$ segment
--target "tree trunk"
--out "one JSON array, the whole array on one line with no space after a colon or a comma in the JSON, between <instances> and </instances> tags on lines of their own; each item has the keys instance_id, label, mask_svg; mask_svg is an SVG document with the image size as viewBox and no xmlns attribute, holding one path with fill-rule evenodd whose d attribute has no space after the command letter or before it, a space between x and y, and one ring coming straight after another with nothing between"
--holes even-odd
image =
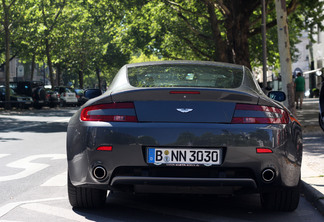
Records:
<instances>
[{"instance_id":1,"label":"tree trunk","mask_svg":"<svg viewBox=\"0 0 324 222\"><path fill-rule=\"evenodd\" d=\"M84 53L83 55L84 50L81 50L82 52L81 56L82 60L81 65L80 63L79 78L79 86L82 90L84 87L84 71L85 69L84 64L86 64L86 61ZM82 36L83 39L84 37L85 31Z\"/></svg>"},{"instance_id":2,"label":"tree trunk","mask_svg":"<svg viewBox=\"0 0 324 222\"><path fill-rule=\"evenodd\" d=\"M241 1L235 0L237 1L229 1L224 2L227 6L231 13L227 16L226 20L225 25L227 31L228 45L229 45L227 53L229 57L229 62L247 66L251 69L250 61L249 44L248 40L249 36L249 27L250 29L249 19L251 15L252 10L248 8L250 3L245 0Z\"/></svg>"},{"instance_id":3,"label":"tree trunk","mask_svg":"<svg viewBox=\"0 0 324 222\"><path fill-rule=\"evenodd\" d=\"M57 63L59 64L56 64L57 74L57 83L59 87L61 84L61 78L62 72L61 67L61 63Z\"/></svg>"},{"instance_id":4,"label":"tree trunk","mask_svg":"<svg viewBox=\"0 0 324 222\"><path fill-rule=\"evenodd\" d=\"M229 28L228 31L229 45L230 45L228 53L231 56L228 61L236 64L244 65L250 68L251 70L250 59L248 37L249 32L248 34L249 27L248 20L244 19L238 19L238 18L234 20L232 28Z\"/></svg>"},{"instance_id":5,"label":"tree trunk","mask_svg":"<svg viewBox=\"0 0 324 222\"><path fill-rule=\"evenodd\" d=\"M83 80L83 76L84 74L82 69L80 69L79 72L79 86L82 90L83 88L83 83L84 85Z\"/></svg>"},{"instance_id":6,"label":"tree trunk","mask_svg":"<svg viewBox=\"0 0 324 222\"><path fill-rule=\"evenodd\" d=\"M97 66L96 71L96 72L98 80L98 88L101 89L101 81L100 74L100 70Z\"/></svg>"},{"instance_id":7,"label":"tree trunk","mask_svg":"<svg viewBox=\"0 0 324 222\"><path fill-rule=\"evenodd\" d=\"M30 80L33 81L34 76L35 64L36 55L34 52L32 59L31 74Z\"/></svg>"},{"instance_id":8,"label":"tree trunk","mask_svg":"<svg viewBox=\"0 0 324 222\"><path fill-rule=\"evenodd\" d=\"M207 1L207 6L209 17L209 21L211 26L212 34L212 38L215 45L216 51L215 56L214 54L213 58L215 61L226 62L230 62L228 61L228 57L226 54L227 50L226 46L227 46L226 42L222 39L221 33L219 29L219 26L216 13L215 12L215 4L212 2Z\"/></svg>"},{"instance_id":9,"label":"tree trunk","mask_svg":"<svg viewBox=\"0 0 324 222\"><path fill-rule=\"evenodd\" d=\"M5 98L5 109L9 109L11 108L10 99L10 89L9 85L10 79L10 38L9 19L9 6L6 5L6 1L4 0L2 0L4 13L4 21L5 41L5 50L6 48L5 57L5 87L6 91Z\"/></svg>"},{"instance_id":10,"label":"tree trunk","mask_svg":"<svg viewBox=\"0 0 324 222\"><path fill-rule=\"evenodd\" d=\"M49 70L50 80L52 89L54 86L53 70L52 62L51 60L50 49L49 40L47 39L49 35L46 35L45 43L46 49L47 63Z\"/></svg>"},{"instance_id":11,"label":"tree trunk","mask_svg":"<svg viewBox=\"0 0 324 222\"><path fill-rule=\"evenodd\" d=\"M289 34L288 27L287 17L286 2L285 0L276 0L275 2L276 6L277 20L278 42L278 45L280 57L280 65L281 69L280 71L282 80L282 84L283 90L287 95L288 101L285 101L285 105L295 114L294 95L294 89L292 81L292 64L290 52Z\"/></svg>"}]
</instances>

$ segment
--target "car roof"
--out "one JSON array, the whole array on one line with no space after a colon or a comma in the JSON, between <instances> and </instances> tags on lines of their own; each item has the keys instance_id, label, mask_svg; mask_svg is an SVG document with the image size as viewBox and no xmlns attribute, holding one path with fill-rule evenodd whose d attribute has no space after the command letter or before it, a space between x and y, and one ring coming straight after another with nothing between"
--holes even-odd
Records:
<instances>
[{"instance_id":1,"label":"car roof","mask_svg":"<svg viewBox=\"0 0 324 222\"><path fill-rule=\"evenodd\" d=\"M136 63L128 64L124 65L128 68L141 66L158 65L164 65L162 64L169 65L174 64L193 65L213 65L223 67L229 67L234 68L241 69L244 67L241 65L228 63L211 61L203 61L185 60L175 60L171 61L169 60L165 60L163 61L155 61Z\"/></svg>"}]
</instances>

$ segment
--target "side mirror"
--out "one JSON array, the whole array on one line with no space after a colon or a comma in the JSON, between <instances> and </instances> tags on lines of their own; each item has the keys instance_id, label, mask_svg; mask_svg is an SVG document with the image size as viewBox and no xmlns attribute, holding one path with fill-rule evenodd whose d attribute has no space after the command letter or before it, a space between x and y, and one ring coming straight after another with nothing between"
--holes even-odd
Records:
<instances>
[{"instance_id":1,"label":"side mirror","mask_svg":"<svg viewBox=\"0 0 324 222\"><path fill-rule=\"evenodd\" d=\"M99 89L87 89L84 93L84 97L88 98L86 99L91 99L101 95L102 93L103 92Z\"/></svg>"},{"instance_id":2,"label":"side mirror","mask_svg":"<svg viewBox=\"0 0 324 222\"><path fill-rule=\"evenodd\" d=\"M268 97L270 97L270 98L280 102L282 102L286 100L286 94L284 92L280 91L272 91L268 93Z\"/></svg>"}]
</instances>

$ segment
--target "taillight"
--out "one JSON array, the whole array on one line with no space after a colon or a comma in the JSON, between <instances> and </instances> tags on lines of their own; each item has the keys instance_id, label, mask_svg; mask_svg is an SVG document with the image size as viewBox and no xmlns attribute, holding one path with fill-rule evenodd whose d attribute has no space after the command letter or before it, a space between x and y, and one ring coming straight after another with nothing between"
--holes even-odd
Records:
<instances>
[{"instance_id":1,"label":"taillight","mask_svg":"<svg viewBox=\"0 0 324 222\"><path fill-rule=\"evenodd\" d=\"M95 121L116 122L137 122L137 119L135 111L134 104L132 103L111 103L109 104L102 104L89 106L84 108L81 112L81 121Z\"/></svg>"},{"instance_id":2,"label":"taillight","mask_svg":"<svg viewBox=\"0 0 324 222\"><path fill-rule=\"evenodd\" d=\"M112 148L114 147L110 146L101 146L96 149L99 151L112 151Z\"/></svg>"},{"instance_id":3,"label":"taillight","mask_svg":"<svg viewBox=\"0 0 324 222\"><path fill-rule=\"evenodd\" d=\"M287 124L289 121L288 113L285 110L274 107L266 106L255 105L241 104L237 104L235 108L235 112L231 123L236 124Z\"/></svg>"},{"instance_id":4,"label":"taillight","mask_svg":"<svg viewBox=\"0 0 324 222\"><path fill-rule=\"evenodd\" d=\"M256 153L260 154L269 153L273 153L273 151L269 148L256 148Z\"/></svg>"}]
</instances>

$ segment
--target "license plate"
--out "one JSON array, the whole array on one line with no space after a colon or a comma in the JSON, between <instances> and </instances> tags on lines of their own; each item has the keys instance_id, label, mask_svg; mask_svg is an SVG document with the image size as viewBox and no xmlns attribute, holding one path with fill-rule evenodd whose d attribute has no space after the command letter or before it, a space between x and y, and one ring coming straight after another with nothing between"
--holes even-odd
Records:
<instances>
[{"instance_id":1,"label":"license plate","mask_svg":"<svg viewBox=\"0 0 324 222\"><path fill-rule=\"evenodd\" d=\"M204 165L208 166L213 165L221 165L221 149L207 149L203 148L191 149L187 149L165 148L148 148L147 157L147 161L148 163L157 165L166 164L170 165L174 164L179 165L179 164L190 165Z\"/></svg>"}]
</instances>

